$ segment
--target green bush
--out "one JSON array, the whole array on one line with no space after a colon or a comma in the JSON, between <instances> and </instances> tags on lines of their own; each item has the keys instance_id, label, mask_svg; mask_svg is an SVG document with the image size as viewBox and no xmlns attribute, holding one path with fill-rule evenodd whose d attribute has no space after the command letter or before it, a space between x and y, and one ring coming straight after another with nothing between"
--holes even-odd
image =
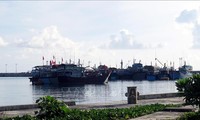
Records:
<instances>
[{"instance_id":1,"label":"green bush","mask_svg":"<svg viewBox=\"0 0 200 120\"><path fill-rule=\"evenodd\" d=\"M179 92L183 92L184 91L186 86L191 79L192 78L184 78L179 80L175 83L177 88L177 89Z\"/></svg>"},{"instance_id":2,"label":"green bush","mask_svg":"<svg viewBox=\"0 0 200 120\"><path fill-rule=\"evenodd\" d=\"M3 118L1 119L0 117L0 120L38 120L36 118L29 115L25 115L21 117L19 116L18 116L11 118Z\"/></svg>"},{"instance_id":3,"label":"green bush","mask_svg":"<svg viewBox=\"0 0 200 120\"><path fill-rule=\"evenodd\" d=\"M132 118L133 118L141 116L155 112L162 110L167 107L165 106L167 105L157 104L151 104L153 105L136 106L129 108L124 108L106 109L96 109L86 110L72 109L70 113L62 119L69 120L126 120Z\"/></svg>"},{"instance_id":4,"label":"green bush","mask_svg":"<svg viewBox=\"0 0 200 120\"><path fill-rule=\"evenodd\" d=\"M200 106L200 74L194 74L192 77L180 80L176 82L176 85L178 90L182 90L184 94L185 98L184 98L186 102L186 104L195 105Z\"/></svg>"},{"instance_id":5,"label":"green bush","mask_svg":"<svg viewBox=\"0 0 200 120\"><path fill-rule=\"evenodd\" d=\"M186 112L188 113L183 113L185 114L181 115L182 116L177 119L178 120L200 120L200 113L198 112Z\"/></svg>"},{"instance_id":6,"label":"green bush","mask_svg":"<svg viewBox=\"0 0 200 120\"><path fill-rule=\"evenodd\" d=\"M48 119L53 119L57 117L63 117L67 115L67 113L71 110L64 104L66 103L57 100L53 97L49 96L44 96L46 97L42 97L37 100L36 99L36 104L37 102L39 109L40 107L40 110L35 112L36 116L36 118L41 119L50 120Z\"/></svg>"}]
</instances>

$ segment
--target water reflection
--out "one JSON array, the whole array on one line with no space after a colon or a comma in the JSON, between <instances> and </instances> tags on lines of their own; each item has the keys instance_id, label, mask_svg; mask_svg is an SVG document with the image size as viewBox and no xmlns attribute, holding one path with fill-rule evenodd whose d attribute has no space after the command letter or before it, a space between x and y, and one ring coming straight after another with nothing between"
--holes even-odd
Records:
<instances>
[{"instance_id":1,"label":"water reflection","mask_svg":"<svg viewBox=\"0 0 200 120\"><path fill-rule=\"evenodd\" d=\"M92 85L72 86L32 86L32 96L34 101L40 97L44 96L49 95L53 96L60 100L67 101L72 100L76 102L77 104L82 103L80 104L89 103L104 103L113 101L117 101L126 100L125 94L127 91L127 87L130 86L137 86L137 90L139 91L141 95L145 94L149 94L164 93L176 92L175 81L126 81L112 81L105 85Z\"/></svg>"},{"instance_id":2,"label":"water reflection","mask_svg":"<svg viewBox=\"0 0 200 120\"><path fill-rule=\"evenodd\" d=\"M67 101L73 100L77 102L78 103L98 102L100 100L108 97L109 90L108 89L108 85L91 85L73 86L49 86L51 85L45 86L37 86L33 85L32 88L33 94L32 92L33 97L33 101L37 100L38 98L43 96L50 95L60 100Z\"/></svg>"},{"instance_id":3,"label":"water reflection","mask_svg":"<svg viewBox=\"0 0 200 120\"><path fill-rule=\"evenodd\" d=\"M125 98L125 94L127 91L127 87L130 86L137 86L137 90L139 91L141 95L148 94L165 93L176 92L175 81L168 80L166 81L109 81L108 84L104 85L93 85L71 86L39 86L31 85L29 79L24 77L20 78L11 77L9 78L2 77L1 79L0 77L0 106L8 105L12 105L27 104L35 103L36 99L43 96L50 95L55 97L58 99L65 101L71 100L76 101L77 104L94 103L105 103L115 101L127 100L126 96Z\"/></svg>"}]
</instances>

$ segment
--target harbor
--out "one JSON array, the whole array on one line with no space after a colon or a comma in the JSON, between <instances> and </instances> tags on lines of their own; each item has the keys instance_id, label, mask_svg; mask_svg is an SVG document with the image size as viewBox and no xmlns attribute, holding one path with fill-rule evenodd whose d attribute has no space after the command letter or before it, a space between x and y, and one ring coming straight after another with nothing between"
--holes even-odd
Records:
<instances>
[{"instance_id":1,"label":"harbor","mask_svg":"<svg viewBox=\"0 0 200 120\"><path fill-rule=\"evenodd\" d=\"M106 109L125 108L129 108L138 105L163 104L183 104L184 100L177 92L175 85L176 80L168 80L150 81L146 80L140 81L129 81L131 80L123 81L111 81L107 84L101 85L96 85L92 84L80 86L63 86L33 85L28 82L28 77L0 77L0 85L1 94L0 105L0 117L13 117L17 116L30 115L34 116L38 108L35 103L36 99L41 98L39 97L50 95L56 98L56 99L64 101L68 105L70 109L79 109L83 110L96 109ZM191 106L183 106L181 107L171 108L167 108L162 111L132 119L130 120L145 119L143 120L154 119L175 119L183 115L185 112L197 110ZM136 104L130 104L126 95L128 91L127 87L131 86L137 87L137 91L139 92Z\"/></svg>"},{"instance_id":2,"label":"harbor","mask_svg":"<svg viewBox=\"0 0 200 120\"><path fill-rule=\"evenodd\" d=\"M116 69L110 68L105 65L101 65L96 68L94 67L84 67L78 64L62 64L35 66L30 73L4 74L0 79L0 90L4 92L0 94L3 99L0 99L0 117L10 117L28 115L34 116L34 111L39 110L35 102L35 101L44 96L51 96L66 103L72 109L96 109L129 108L138 105L162 104L183 104L184 100L178 92L175 84L178 79L187 78L191 77L194 74L198 74L198 71L193 72L192 66L186 64L186 63L177 70L173 68L169 69L165 64L164 67L147 66L140 63L133 63L131 67L130 66L125 69ZM161 119L176 119L186 112L197 110L191 106L181 106L183 107L171 108L167 108L162 111L136 118L134 119L150 119L154 118ZM101 82L97 81L101 80Z\"/></svg>"},{"instance_id":3,"label":"harbor","mask_svg":"<svg viewBox=\"0 0 200 120\"><path fill-rule=\"evenodd\" d=\"M157 66L158 59L154 59L156 60L155 65L144 65L140 62L142 61L136 62L134 60L131 66L123 67L123 61L121 61L121 67L119 68L108 67L105 65L100 65L96 67L82 66L79 61L77 64L73 63L62 63L56 64L56 62L52 62L48 65L44 65L33 66L32 72L12 73L0 73L0 80L3 93L1 94L4 99L0 100L0 105L19 105L23 103L29 104L34 103L36 99L40 97L49 95L57 98L61 100L74 100L78 104L103 103L108 102L125 100L126 98L124 95L128 86L137 86L140 95L149 94L168 93L173 92L177 92L176 88L175 83L178 79L187 78L192 76L192 74L198 74L200 71L193 71L192 66L185 63L177 69L175 69L173 64L168 65L164 63L164 64L159 63L164 66ZM12 98L12 97L16 98L15 101L9 102Z\"/></svg>"},{"instance_id":4,"label":"harbor","mask_svg":"<svg viewBox=\"0 0 200 120\"><path fill-rule=\"evenodd\" d=\"M200 13L199 9L200 1L162 1L140 1L55 1L14 1L8 2L3 0L0 4L1 8L0 50L1 54L0 61L0 116L6 117L10 115L20 115L29 114L33 115L33 110L40 108L38 104L41 101L47 99L46 103L41 105L51 105L54 111L59 111L53 103L58 104L58 108L62 108L64 112L60 112L63 116L59 114L56 118L75 120L80 119L93 119L97 118L105 120L126 119L132 120L141 115L146 115L137 119L162 119L162 115L170 119L175 119L183 113L178 112L170 114L174 109L170 109L168 112L162 111L169 106L163 104L180 104L185 103L191 105L200 106L200 79L200 55L198 54L200 50ZM70 108L80 109L80 111L70 111L59 101L63 101L69 104ZM42 118L44 111L36 113L39 119L44 119L55 118L48 113L49 118ZM161 117L156 113L149 118L145 113L161 112ZM140 112L130 107L138 105L142 105ZM114 113L106 108L117 108ZM94 110L105 109L106 112L98 112ZM153 105L151 111L147 105ZM200 109L196 117L200 117ZM154 106L155 103L160 103L161 105ZM56 101L51 104L48 100ZM50 112L53 116L58 113ZM118 108L126 108L122 110L118 111ZM183 106L181 110L188 109ZM177 96L180 92L183 96ZM67 114L68 111L74 114Z\"/></svg>"}]
</instances>

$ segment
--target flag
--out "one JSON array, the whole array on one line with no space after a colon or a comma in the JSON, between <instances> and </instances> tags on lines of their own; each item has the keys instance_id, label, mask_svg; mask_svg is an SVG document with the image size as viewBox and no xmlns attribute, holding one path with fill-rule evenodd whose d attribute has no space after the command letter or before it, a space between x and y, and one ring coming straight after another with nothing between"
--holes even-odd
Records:
<instances>
[{"instance_id":1,"label":"flag","mask_svg":"<svg viewBox=\"0 0 200 120\"><path fill-rule=\"evenodd\" d=\"M44 60L44 56L43 55L42 60Z\"/></svg>"}]
</instances>

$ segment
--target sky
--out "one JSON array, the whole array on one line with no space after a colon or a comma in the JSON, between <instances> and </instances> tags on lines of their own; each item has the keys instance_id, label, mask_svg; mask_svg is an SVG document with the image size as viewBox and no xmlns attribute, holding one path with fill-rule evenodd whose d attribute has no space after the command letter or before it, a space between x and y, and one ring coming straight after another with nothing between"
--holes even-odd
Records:
<instances>
[{"instance_id":1,"label":"sky","mask_svg":"<svg viewBox=\"0 0 200 120\"><path fill-rule=\"evenodd\" d=\"M107 65L109 67L115 67L119 68L122 59L125 67L133 65L133 61L137 62L141 61L145 65L154 65L156 57L162 64L166 63L169 67L173 61L176 69L186 61L186 64L192 65L194 70L200 70L200 1L112 1L8 1L0 1L0 62L0 72L24 72L31 71L32 67L38 65L43 65L43 56L44 58L44 63L53 59L53 55L58 63L62 61L67 62L71 61L77 63L79 58L84 66L91 66L103 64Z\"/></svg>"}]
</instances>

